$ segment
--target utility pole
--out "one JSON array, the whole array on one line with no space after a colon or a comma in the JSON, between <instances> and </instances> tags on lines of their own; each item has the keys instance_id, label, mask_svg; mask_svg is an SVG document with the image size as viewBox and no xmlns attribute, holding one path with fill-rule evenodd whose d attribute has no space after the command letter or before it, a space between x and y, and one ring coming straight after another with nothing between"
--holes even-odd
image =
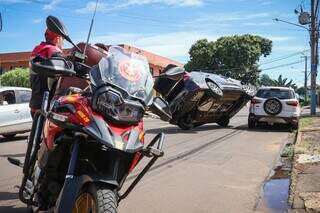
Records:
<instances>
[{"instance_id":1,"label":"utility pole","mask_svg":"<svg viewBox=\"0 0 320 213\"><path fill-rule=\"evenodd\" d=\"M304 56L305 62L305 72L304 87L305 87L304 92L304 101L307 101L308 96L307 93L308 89L307 88L307 80L308 76L307 71L307 67L308 61L307 56Z\"/></svg>"},{"instance_id":2,"label":"utility pole","mask_svg":"<svg viewBox=\"0 0 320 213\"><path fill-rule=\"evenodd\" d=\"M316 113L316 104L317 106L316 99L316 85L317 65L317 47L318 39L317 24L315 6L315 0L311 0L311 23L310 36L311 56L311 115L315 115Z\"/></svg>"}]
</instances>

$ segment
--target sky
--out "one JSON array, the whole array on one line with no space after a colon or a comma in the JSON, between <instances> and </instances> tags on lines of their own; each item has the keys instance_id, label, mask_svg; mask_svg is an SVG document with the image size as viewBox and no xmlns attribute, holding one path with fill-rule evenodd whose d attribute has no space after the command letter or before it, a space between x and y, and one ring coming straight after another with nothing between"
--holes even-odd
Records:
<instances>
[{"instance_id":1,"label":"sky","mask_svg":"<svg viewBox=\"0 0 320 213\"><path fill-rule=\"evenodd\" d=\"M304 64L303 55L310 56L309 36L308 31L302 28L272 20L277 18L297 24L298 18L293 9L310 10L310 0L100 0L90 42L93 43L97 42L109 44L129 44L178 61L185 64L189 59L188 51L193 43L204 38L213 41L222 36L240 35L248 33L265 37L273 41L272 53L265 58L261 57L259 62L262 72L276 79L281 73L284 78L292 79L297 85L302 86L304 81ZM0 53L22 51L31 51L40 41L44 40L43 35L45 28L45 20L48 15L53 15L57 17L65 24L72 39L76 42L85 41L88 33L94 7L96 1L77 0L0 0L0 10L3 21L3 28L0 34ZM308 59L308 70L310 70L310 59ZM71 47L67 43L65 47Z\"/></svg>"}]
</instances>

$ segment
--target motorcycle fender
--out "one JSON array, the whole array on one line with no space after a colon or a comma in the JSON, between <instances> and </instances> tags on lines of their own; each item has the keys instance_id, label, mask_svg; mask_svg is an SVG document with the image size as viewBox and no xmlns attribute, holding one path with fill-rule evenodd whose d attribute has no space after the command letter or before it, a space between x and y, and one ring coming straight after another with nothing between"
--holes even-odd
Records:
<instances>
[{"instance_id":1,"label":"motorcycle fender","mask_svg":"<svg viewBox=\"0 0 320 213\"><path fill-rule=\"evenodd\" d=\"M59 197L57 201L56 207L54 212L56 213L71 212L73 208L76 197L78 193L85 184L93 181L92 178L86 175L83 175L78 177L72 176L69 177L67 176L63 187L60 193Z\"/></svg>"},{"instance_id":2,"label":"motorcycle fender","mask_svg":"<svg viewBox=\"0 0 320 213\"><path fill-rule=\"evenodd\" d=\"M102 177L96 176L91 177L87 175L82 175L78 177L66 177L66 179L63 187L60 193L54 213L57 213L72 212L72 211L76 197L84 185L88 183L99 183L111 185L115 187L115 188L119 187L119 185L117 181L113 180L106 180Z\"/></svg>"}]
</instances>

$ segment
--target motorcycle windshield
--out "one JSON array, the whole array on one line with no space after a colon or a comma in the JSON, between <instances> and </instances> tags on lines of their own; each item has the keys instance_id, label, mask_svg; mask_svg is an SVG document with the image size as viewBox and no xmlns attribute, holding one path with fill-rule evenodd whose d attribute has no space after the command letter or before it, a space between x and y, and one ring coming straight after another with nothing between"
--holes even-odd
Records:
<instances>
[{"instance_id":1,"label":"motorcycle windshield","mask_svg":"<svg viewBox=\"0 0 320 213\"><path fill-rule=\"evenodd\" d=\"M106 83L109 83L116 86L121 88L127 92L131 96L141 100L147 105L149 105L152 99L152 93L154 82L151 73L149 69L149 64L147 60L144 56L133 53L129 53L122 48L118 46L109 47L108 56L101 59L99 63L99 69L95 72L101 72L99 73L90 73L92 82L95 86L99 86Z\"/></svg>"}]
</instances>

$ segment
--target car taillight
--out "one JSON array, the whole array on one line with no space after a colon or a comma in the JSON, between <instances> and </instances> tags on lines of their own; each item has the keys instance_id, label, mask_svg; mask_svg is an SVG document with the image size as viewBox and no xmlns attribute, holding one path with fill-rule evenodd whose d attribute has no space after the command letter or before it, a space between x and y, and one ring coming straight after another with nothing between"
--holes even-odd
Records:
<instances>
[{"instance_id":1,"label":"car taillight","mask_svg":"<svg viewBox=\"0 0 320 213\"><path fill-rule=\"evenodd\" d=\"M287 101L286 104L292 106L296 107L297 106L299 105L299 102L295 100L296 101Z\"/></svg>"},{"instance_id":2,"label":"car taillight","mask_svg":"<svg viewBox=\"0 0 320 213\"><path fill-rule=\"evenodd\" d=\"M256 99L255 98L251 100L251 104L257 104L262 102L262 100Z\"/></svg>"},{"instance_id":3,"label":"car taillight","mask_svg":"<svg viewBox=\"0 0 320 213\"><path fill-rule=\"evenodd\" d=\"M190 79L191 78L190 74L186 73L183 77L184 81L186 81Z\"/></svg>"}]
</instances>

